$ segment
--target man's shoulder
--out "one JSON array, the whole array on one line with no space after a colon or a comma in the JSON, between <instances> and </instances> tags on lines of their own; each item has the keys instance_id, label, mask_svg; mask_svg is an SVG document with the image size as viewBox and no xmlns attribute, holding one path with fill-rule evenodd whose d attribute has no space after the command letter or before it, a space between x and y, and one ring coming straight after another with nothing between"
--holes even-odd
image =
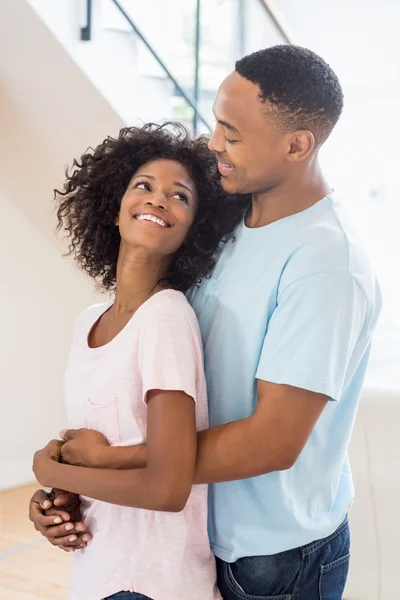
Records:
<instances>
[{"instance_id":1,"label":"man's shoulder","mask_svg":"<svg viewBox=\"0 0 400 600\"><path fill-rule=\"evenodd\" d=\"M352 276L360 283L365 277L370 278L373 273L365 246L351 218L336 197L328 196L326 201L319 211L315 213L314 219L310 219L300 230L284 269L284 276L290 280L330 272L348 274Z\"/></svg>"}]
</instances>

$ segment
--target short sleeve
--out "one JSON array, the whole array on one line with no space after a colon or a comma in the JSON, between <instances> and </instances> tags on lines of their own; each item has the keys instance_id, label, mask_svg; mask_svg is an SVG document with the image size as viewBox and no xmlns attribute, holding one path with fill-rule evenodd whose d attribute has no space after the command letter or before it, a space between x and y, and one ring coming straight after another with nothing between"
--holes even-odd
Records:
<instances>
[{"instance_id":1,"label":"short sleeve","mask_svg":"<svg viewBox=\"0 0 400 600\"><path fill-rule=\"evenodd\" d=\"M195 332L188 316L180 305L169 302L153 306L145 315L141 323L138 356L138 361L143 387L143 399L146 403L147 393L153 389L183 391L196 401L196 365L197 361Z\"/></svg>"},{"instance_id":2,"label":"short sleeve","mask_svg":"<svg viewBox=\"0 0 400 600\"><path fill-rule=\"evenodd\" d=\"M289 385L324 394L335 400L340 399L351 359L365 322L367 307L365 295L353 277L347 273L328 272L310 275L291 283L279 296L277 306L269 322L257 370L256 377L269 382Z\"/></svg>"}]
</instances>

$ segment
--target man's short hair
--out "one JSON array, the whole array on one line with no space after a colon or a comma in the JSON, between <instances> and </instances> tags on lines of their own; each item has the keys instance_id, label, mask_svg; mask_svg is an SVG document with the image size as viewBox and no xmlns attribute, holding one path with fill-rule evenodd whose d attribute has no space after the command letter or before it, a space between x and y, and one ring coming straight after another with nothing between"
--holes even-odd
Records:
<instances>
[{"instance_id":1,"label":"man's short hair","mask_svg":"<svg viewBox=\"0 0 400 600\"><path fill-rule=\"evenodd\" d=\"M259 87L261 101L265 104L266 112L275 116L282 129L287 131L305 129L311 131L315 138L317 147L323 144L328 137L339 118L343 107L343 92L337 76L329 65L320 57L309 49L293 45L277 45L253 53L241 59L236 62L236 72Z\"/></svg>"}]
</instances>

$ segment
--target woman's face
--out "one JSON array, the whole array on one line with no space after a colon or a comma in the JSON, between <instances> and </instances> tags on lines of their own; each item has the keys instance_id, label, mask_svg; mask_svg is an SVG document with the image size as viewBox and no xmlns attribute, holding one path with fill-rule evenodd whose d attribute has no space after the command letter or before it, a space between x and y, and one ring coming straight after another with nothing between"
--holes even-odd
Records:
<instances>
[{"instance_id":1,"label":"woman's face","mask_svg":"<svg viewBox=\"0 0 400 600\"><path fill-rule=\"evenodd\" d=\"M121 243L127 246L145 248L152 252L163 256L172 255L181 247L189 232L196 213L198 201L195 185L185 167L177 161L165 159L157 159L149 162L139 168L130 181L123 197L117 221L121 238Z\"/></svg>"}]
</instances>

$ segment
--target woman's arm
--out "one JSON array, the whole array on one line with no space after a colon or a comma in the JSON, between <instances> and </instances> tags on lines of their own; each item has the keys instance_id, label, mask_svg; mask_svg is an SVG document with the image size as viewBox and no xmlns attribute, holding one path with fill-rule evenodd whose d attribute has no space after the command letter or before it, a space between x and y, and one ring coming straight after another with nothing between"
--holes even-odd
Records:
<instances>
[{"instance_id":1,"label":"woman's arm","mask_svg":"<svg viewBox=\"0 0 400 600\"><path fill-rule=\"evenodd\" d=\"M54 458L55 452L51 445L36 453L34 461L34 471L39 482L44 486L54 487L114 504L161 511L178 512L183 509L191 491L196 457L197 441L195 415L195 404L192 398L180 391L153 390L147 393L148 407L147 436L147 465L141 469L121 471L78 467L55 462Z\"/></svg>"}]
</instances>

